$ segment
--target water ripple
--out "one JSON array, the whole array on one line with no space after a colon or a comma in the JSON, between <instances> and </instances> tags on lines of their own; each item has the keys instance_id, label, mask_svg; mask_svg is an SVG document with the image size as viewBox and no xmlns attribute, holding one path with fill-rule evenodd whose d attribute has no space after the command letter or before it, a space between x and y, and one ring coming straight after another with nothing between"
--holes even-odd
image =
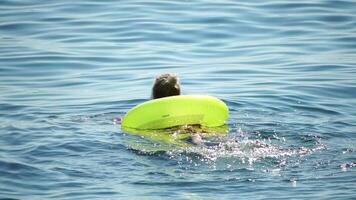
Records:
<instances>
[{"instance_id":1,"label":"water ripple","mask_svg":"<svg viewBox=\"0 0 356 200\"><path fill-rule=\"evenodd\" d=\"M350 186L356 181L350 174L354 172L355 127L356 71L356 2L352 0L299 1L293 2L285 0L271 1L145 1L85 0L75 1L38 1L2 0L0 8L0 168L0 197L10 199L20 199L27 197L33 199L96 199L101 198L139 199L146 198L201 199L218 198L222 199L251 198L264 199L272 197L310 199L326 196L321 191L327 191L330 198L353 199L354 195ZM154 76L164 72L174 72L180 75L183 94L208 94L219 97L228 104L230 112L228 137L215 147L194 147L186 149L154 149L155 142L123 133L115 120L125 114L129 108L150 98L151 86ZM130 142L150 147L147 152L129 145Z\"/></svg>"}]
</instances>

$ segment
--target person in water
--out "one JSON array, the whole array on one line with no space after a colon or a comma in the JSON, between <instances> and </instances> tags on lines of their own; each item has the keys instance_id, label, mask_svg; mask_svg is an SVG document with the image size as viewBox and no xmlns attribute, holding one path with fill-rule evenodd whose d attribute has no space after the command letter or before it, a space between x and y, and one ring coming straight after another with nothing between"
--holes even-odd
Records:
<instances>
[{"instance_id":1,"label":"person in water","mask_svg":"<svg viewBox=\"0 0 356 200\"><path fill-rule=\"evenodd\" d=\"M180 81L177 75L172 73L167 73L157 76L156 78L153 85L152 90L152 99L156 99L166 97L180 95L181 93ZM195 131L193 126L191 125L187 125L183 126L180 126L178 131L175 131L175 134L181 132L186 132L191 134L187 139L187 141L195 145L199 145L203 144L203 140L200 134Z\"/></svg>"}]
</instances>

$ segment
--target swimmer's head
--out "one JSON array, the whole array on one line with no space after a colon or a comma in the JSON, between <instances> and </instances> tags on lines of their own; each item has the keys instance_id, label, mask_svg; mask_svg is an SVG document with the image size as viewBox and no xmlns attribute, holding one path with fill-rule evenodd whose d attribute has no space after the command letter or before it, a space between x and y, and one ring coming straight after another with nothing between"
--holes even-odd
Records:
<instances>
[{"instance_id":1,"label":"swimmer's head","mask_svg":"<svg viewBox=\"0 0 356 200\"><path fill-rule=\"evenodd\" d=\"M168 74L162 74L157 77L156 77L152 90L152 98L154 99L171 96L180 95L181 92L180 87L179 79L176 74L166 73Z\"/></svg>"}]
</instances>

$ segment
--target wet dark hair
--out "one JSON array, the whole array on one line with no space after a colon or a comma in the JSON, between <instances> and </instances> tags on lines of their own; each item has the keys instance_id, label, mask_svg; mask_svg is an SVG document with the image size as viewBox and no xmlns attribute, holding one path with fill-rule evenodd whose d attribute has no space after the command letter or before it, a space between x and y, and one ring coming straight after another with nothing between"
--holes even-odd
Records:
<instances>
[{"instance_id":1,"label":"wet dark hair","mask_svg":"<svg viewBox=\"0 0 356 200\"><path fill-rule=\"evenodd\" d=\"M168 74L161 74L160 76L156 77L152 90L152 98L154 99L171 96L180 95L181 91L180 88L179 79L176 74L166 73Z\"/></svg>"}]
</instances>

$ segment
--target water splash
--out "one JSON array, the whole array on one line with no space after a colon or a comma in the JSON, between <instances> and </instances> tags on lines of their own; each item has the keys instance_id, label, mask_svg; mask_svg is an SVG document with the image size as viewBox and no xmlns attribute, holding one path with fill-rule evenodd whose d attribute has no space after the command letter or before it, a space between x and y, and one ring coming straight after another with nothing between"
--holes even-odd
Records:
<instances>
[{"instance_id":1,"label":"water splash","mask_svg":"<svg viewBox=\"0 0 356 200\"><path fill-rule=\"evenodd\" d=\"M293 145L292 147L288 146L286 139L274 135L274 140L261 138L253 139L243 136L246 134L241 133L242 138L237 136L222 138L213 138L205 142L205 145L197 146L191 146L184 148L174 149L167 152L171 159L176 159L184 163L184 160L193 165L201 165L198 163L205 163L213 166L221 160L224 160L227 169L231 168L231 163L235 164L238 163L242 165L246 165L252 169L256 163L263 163L267 161L272 160L273 165L280 167L285 166L289 158L292 159L309 155L313 153L324 149L325 145L321 143L320 138L312 135L300 137L303 138L308 137L308 140L313 140L313 145L305 146L299 146Z\"/></svg>"}]
</instances>

